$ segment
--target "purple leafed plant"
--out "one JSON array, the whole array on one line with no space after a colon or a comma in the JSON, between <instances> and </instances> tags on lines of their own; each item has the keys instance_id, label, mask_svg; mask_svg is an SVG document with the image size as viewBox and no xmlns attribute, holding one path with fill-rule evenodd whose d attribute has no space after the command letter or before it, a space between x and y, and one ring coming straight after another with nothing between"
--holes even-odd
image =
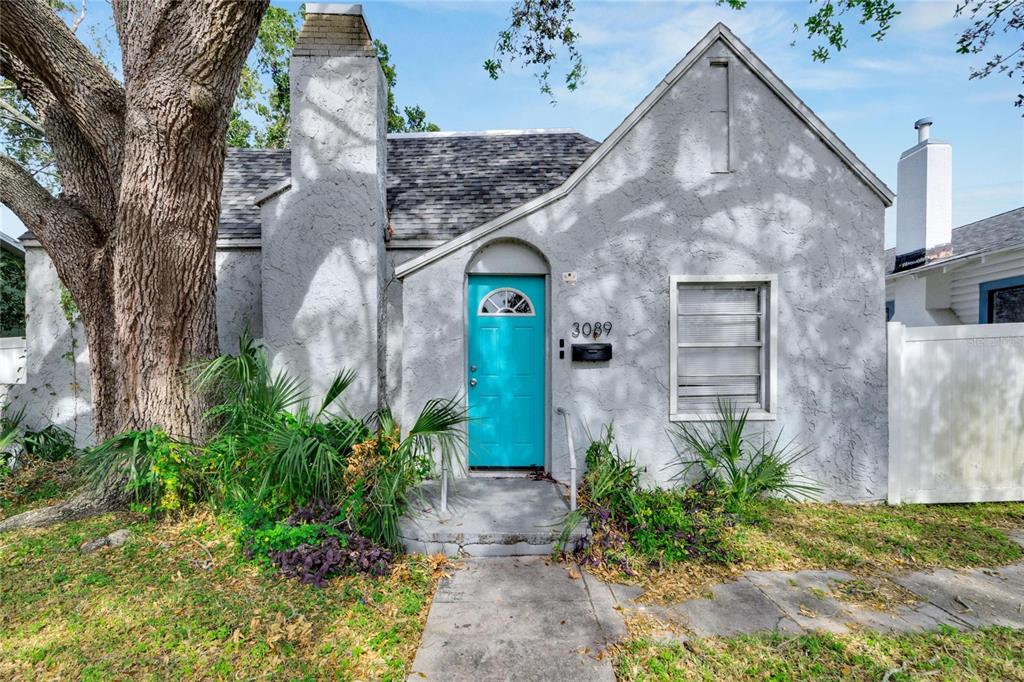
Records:
<instances>
[{"instance_id":1,"label":"purple leafed plant","mask_svg":"<svg viewBox=\"0 0 1024 682\"><path fill-rule=\"evenodd\" d=\"M393 556L392 552L356 532L349 521L341 516L338 507L321 502L317 502L298 509L284 521L284 525L296 528L306 526L317 527L315 538L289 549L269 550L268 557L284 576L297 578L303 583L323 588L329 579L336 576L360 573L376 576L386 575L389 571Z\"/></svg>"}]
</instances>

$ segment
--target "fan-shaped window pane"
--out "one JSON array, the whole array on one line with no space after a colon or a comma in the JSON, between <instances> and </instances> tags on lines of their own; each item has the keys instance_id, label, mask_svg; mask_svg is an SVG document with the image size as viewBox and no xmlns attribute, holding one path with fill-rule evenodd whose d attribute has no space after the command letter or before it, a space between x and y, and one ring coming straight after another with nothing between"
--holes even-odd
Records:
<instances>
[{"instance_id":1,"label":"fan-shaped window pane","mask_svg":"<svg viewBox=\"0 0 1024 682\"><path fill-rule=\"evenodd\" d=\"M535 314L531 301L526 295L517 290L509 288L502 288L491 291L486 295L481 303L479 310L479 315L514 315L531 316Z\"/></svg>"}]
</instances>

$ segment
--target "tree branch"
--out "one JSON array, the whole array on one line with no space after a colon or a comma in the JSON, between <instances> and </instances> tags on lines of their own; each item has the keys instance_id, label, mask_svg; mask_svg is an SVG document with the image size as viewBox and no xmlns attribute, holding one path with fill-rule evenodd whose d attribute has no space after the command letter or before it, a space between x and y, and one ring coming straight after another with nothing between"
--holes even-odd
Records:
<instances>
[{"instance_id":1,"label":"tree branch","mask_svg":"<svg viewBox=\"0 0 1024 682\"><path fill-rule=\"evenodd\" d=\"M19 164L5 155L0 155L0 201L14 212L35 236L41 240L49 236L52 226L82 219L81 214L76 211L70 211L56 198L33 178L31 174Z\"/></svg>"},{"instance_id":2,"label":"tree branch","mask_svg":"<svg viewBox=\"0 0 1024 682\"><path fill-rule=\"evenodd\" d=\"M36 115L56 160L64 195L90 214L99 226L110 228L114 216L115 194L102 160L81 133L73 120L43 83L15 56L0 46L0 76L9 79L35 109Z\"/></svg>"},{"instance_id":3,"label":"tree branch","mask_svg":"<svg viewBox=\"0 0 1024 682\"><path fill-rule=\"evenodd\" d=\"M45 134L43 127L36 121L9 104L4 100L0 99L0 108L4 109L10 118L32 129L41 134Z\"/></svg>"},{"instance_id":4,"label":"tree branch","mask_svg":"<svg viewBox=\"0 0 1024 682\"><path fill-rule=\"evenodd\" d=\"M70 27L70 31L74 34L80 26L86 15L86 0L82 0L79 14L77 16Z\"/></svg>"},{"instance_id":5,"label":"tree branch","mask_svg":"<svg viewBox=\"0 0 1024 682\"><path fill-rule=\"evenodd\" d=\"M20 0L4 3L4 30L0 37L0 43L37 78L60 104L103 163L112 188L120 185L122 141L125 109L124 91L102 64L74 35L59 17L41 0Z\"/></svg>"},{"instance_id":6,"label":"tree branch","mask_svg":"<svg viewBox=\"0 0 1024 682\"><path fill-rule=\"evenodd\" d=\"M62 282L81 282L93 278L92 268L97 259L106 251L102 233L86 213L82 211L71 201L53 196L27 171L7 156L0 154L0 202L14 212L41 244L49 256Z\"/></svg>"}]
</instances>

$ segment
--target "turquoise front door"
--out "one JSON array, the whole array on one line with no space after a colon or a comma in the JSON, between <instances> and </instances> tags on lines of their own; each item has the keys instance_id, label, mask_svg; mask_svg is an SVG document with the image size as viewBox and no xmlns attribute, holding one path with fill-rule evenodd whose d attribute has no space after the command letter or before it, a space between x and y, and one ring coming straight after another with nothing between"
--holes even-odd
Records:
<instances>
[{"instance_id":1,"label":"turquoise front door","mask_svg":"<svg viewBox=\"0 0 1024 682\"><path fill-rule=\"evenodd\" d=\"M468 289L468 343L469 465L478 468L544 467L545 402L545 278L533 276L470 275Z\"/></svg>"}]
</instances>

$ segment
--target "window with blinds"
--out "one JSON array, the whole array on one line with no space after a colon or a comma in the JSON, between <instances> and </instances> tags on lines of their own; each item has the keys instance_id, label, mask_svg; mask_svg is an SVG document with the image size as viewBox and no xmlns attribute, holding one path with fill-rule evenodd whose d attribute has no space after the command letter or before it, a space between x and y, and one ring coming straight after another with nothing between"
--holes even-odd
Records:
<instances>
[{"instance_id":1,"label":"window with blinds","mask_svg":"<svg viewBox=\"0 0 1024 682\"><path fill-rule=\"evenodd\" d=\"M700 278L674 277L672 283L673 391L671 403L671 416L680 420L715 416L719 401L728 402L740 410L749 409L752 416L768 416L771 409L771 341L773 278L764 279Z\"/></svg>"}]
</instances>

